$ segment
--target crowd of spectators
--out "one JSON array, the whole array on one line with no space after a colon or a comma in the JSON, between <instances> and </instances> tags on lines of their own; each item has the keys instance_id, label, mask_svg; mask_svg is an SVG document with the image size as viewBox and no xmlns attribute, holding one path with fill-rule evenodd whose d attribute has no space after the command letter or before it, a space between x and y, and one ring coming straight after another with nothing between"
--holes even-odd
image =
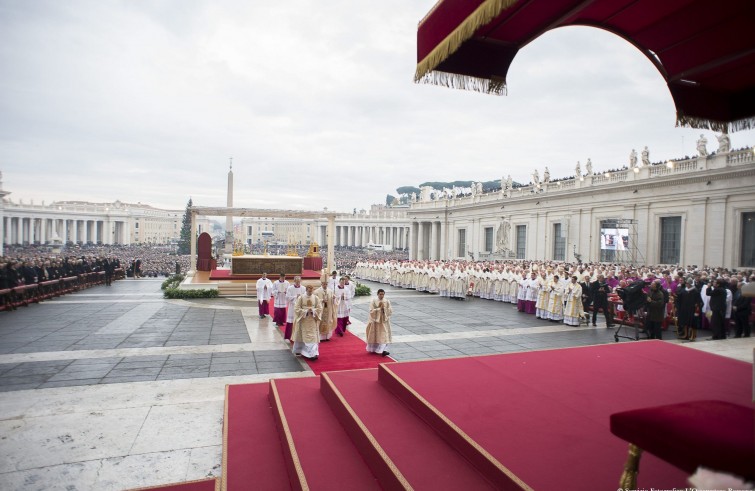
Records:
<instances>
[{"instance_id":1,"label":"crowd of spectators","mask_svg":"<svg viewBox=\"0 0 755 491\"><path fill-rule=\"evenodd\" d=\"M105 271L106 267L123 270L124 275L130 277L165 277L176 272L189 270L189 257L175 254L175 248L168 246L140 245L70 245L59 248L35 245L33 246L5 246L4 255L0 257L0 289L11 288L21 285L41 282L77 274Z\"/></svg>"}]
</instances>

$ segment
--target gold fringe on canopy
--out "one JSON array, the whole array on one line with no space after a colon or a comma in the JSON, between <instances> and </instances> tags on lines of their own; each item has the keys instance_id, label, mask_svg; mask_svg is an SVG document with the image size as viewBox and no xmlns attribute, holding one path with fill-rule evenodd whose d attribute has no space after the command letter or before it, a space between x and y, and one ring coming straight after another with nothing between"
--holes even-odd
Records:
<instances>
[{"instance_id":1,"label":"gold fringe on canopy","mask_svg":"<svg viewBox=\"0 0 755 491\"><path fill-rule=\"evenodd\" d=\"M519 0L485 0L479 7L462 22L422 60L417 65L414 78L415 82L432 83L471 90L478 90L477 86L483 85L457 82L449 85L444 76L439 79L433 77L429 78L425 77L452 54L457 51L462 44L473 36L478 29L487 24L495 18L504 10L515 4ZM490 93L500 94L506 91L490 91ZM426 20L428 16L422 21Z\"/></svg>"},{"instance_id":2,"label":"gold fringe on canopy","mask_svg":"<svg viewBox=\"0 0 755 491\"><path fill-rule=\"evenodd\" d=\"M755 117L746 118L729 122L717 121L708 119L685 115L677 110L677 116L676 127L687 127L699 129L708 129L717 132L728 133L752 129L755 129Z\"/></svg>"},{"instance_id":3,"label":"gold fringe on canopy","mask_svg":"<svg viewBox=\"0 0 755 491\"><path fill-rule=\"evenodd\" d=\"M506 95L507 89L505 80L495 77L488 79L469 76L438 71L431 71L423 76L419 83L424 83L451 88L473 91L487 94L502 95Z\"/></svg>"}]
</instances>

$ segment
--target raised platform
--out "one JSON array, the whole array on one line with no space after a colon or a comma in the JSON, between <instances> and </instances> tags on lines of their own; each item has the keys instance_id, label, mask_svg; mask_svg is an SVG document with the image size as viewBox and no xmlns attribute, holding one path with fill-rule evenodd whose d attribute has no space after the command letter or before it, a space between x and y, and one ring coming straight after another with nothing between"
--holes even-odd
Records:
<instances>
[{"instance_id":1,"label":"raised platform","mask_svg":"<svg viewBox=\"0 0 755 491\"><path fill-rule=\"evenodd\" d=\"M209 277L209 281L225 281L229 280L250 281L255 281L262 277L262 273L256 274L234 274L231 270L225 269L215 269L210 272ZM304 270L299 274L303 280L319 280L321 276L321 271ZM279 273L272 274L268 272L268 277L274 282L278 277ZM292 281L294 274L289 275L287 274L288 281Z\"/></svg>"},{"instance_id":2,"label":"raised platform","mask_svg":"<svg viewBox=\"0 0 755 491\"><path fill-rule=\"evenodd\" d=\"M288 275L300 275L303 271L303 258L299 257L291 256L251 255L243 255L231 257L231 274L236 275L261 275L266 272L271 278L277 276L281 273Z\"/></svg>"},{"instance_id":3,"label":"raised platform","mask_svg":"<svg viewBox=\"0 0 755 491\"><path fill-rule=\"evenodd\" d=\"M610 415L618 411L699 399L713 399L751 406L752 365L660 341L640 342L428 361L383 364L379 369L325 373L318 378L273 380L268 385L232 385L226 403L223 490L242 490L251 481L260 489L285 487L279 481L281 469L286 468L291 489L369 489L375 481L382 489L616 489L625 459L627 444L609 432ZM643 458L637 486L643 488L686 487L687 473L647 453ZM263 450L270 462L259 468L250 465ZM269 421L274 421L278 432L270 432ZM250 404L245 398L254 398L260 407Z\"/></svg>"}]
</instances>

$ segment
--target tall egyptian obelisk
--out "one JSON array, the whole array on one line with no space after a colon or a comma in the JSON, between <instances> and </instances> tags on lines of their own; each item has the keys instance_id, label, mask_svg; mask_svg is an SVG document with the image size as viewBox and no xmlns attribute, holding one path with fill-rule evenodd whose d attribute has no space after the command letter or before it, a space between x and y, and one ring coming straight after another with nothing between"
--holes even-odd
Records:
<instances>
[{"instance_id":1,"label":"tall egyptian obelisk","mask_svg":"<svg viewBox=\"0 0 755 491\"><path fill-rule=\"evenodd\" d=\"M229 212L226 217L225 253L232 254L233 250L233 215ZM233 183L232 160L232 156L230 159L230 165L228 175L227 200L227 208L233 208Z\"/></svg>"}]
</instances>

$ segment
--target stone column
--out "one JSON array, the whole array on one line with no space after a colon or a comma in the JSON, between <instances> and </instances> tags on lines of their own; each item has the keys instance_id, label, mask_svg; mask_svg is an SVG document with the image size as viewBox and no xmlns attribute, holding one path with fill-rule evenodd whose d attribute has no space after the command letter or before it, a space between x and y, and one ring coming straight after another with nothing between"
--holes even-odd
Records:
<instances>
[{"instance_id":1,"label":"stone column","mask_svg":"<svg viewBox=\"0 0 755 491\"><path fill-rule=\"evenodd\" d=\"M437 233L436 222L432 221L434 222L430 222L430 234L429 253L429 257L427 257L431 260L437 260L438 258L436 251L437 249Z\"/></svg>"},{"instance_id":2,"label":"stone column","mask_svg":"<svg viewBox=\"0 0 755 491\"><path fill-rule=\"evenodd\" d=\"M190 211L191 215L191 221L190 244L190 271L195 273L197 269L197 233L196 214L192 211Z\"/></svg>"},{"instance_id":3,"label":"stone column","mask_svg":"<svg viewBox=\"0 0 755 491\"><path fill-rule=\"evenodd\" d=\"M21 217L17 217L17 222L16 226L17 230L17 240L16 244L21 245L23 245L23 220Z\"/></svg>"},{"instance_id":4,"label":"stone column","mask_svg":"<svg viewBox=\"0 0 755 491\"><path fill-rule=\"evenodd\" d=\"M47 241L47 230L48 220L45 218L41 218L40 240L40 244L44 245Z\"/></svg>"},{"instance_id":5,"label":"stone column","mask_svg":"<svg viewBox=\"0 0 755 491\"><path fill-rule=\"evenodd\" d=\"M335 253L334 249L335 245L335 215L329 215L328 218L328 225L327 229L328 243L327 270L329 272L337 270L335 260Z\"/></svg>"},{"instance_id":6,"label":"stone column","mask_svg":"<svg viewBox=\"0 0 755 491\"><path fill-rule=\"evenodd\" d=\"M439 259L444 260L450 259L447 252L447 225L443 222L439 222L439 236L440 234L439 243L439 249L440 247L439 255Z\"/></svg>"},{"instance_id":7,"label":"stone column","mask_svg":"<svg viewBox=\"0 0 755 491\"><path fill-rule=\"evenodd\" d=\"M418 222L418 255L417 259L422 260L427 259L427 253L425 245L426 222Z\"/></svg>"}]
</instances>

